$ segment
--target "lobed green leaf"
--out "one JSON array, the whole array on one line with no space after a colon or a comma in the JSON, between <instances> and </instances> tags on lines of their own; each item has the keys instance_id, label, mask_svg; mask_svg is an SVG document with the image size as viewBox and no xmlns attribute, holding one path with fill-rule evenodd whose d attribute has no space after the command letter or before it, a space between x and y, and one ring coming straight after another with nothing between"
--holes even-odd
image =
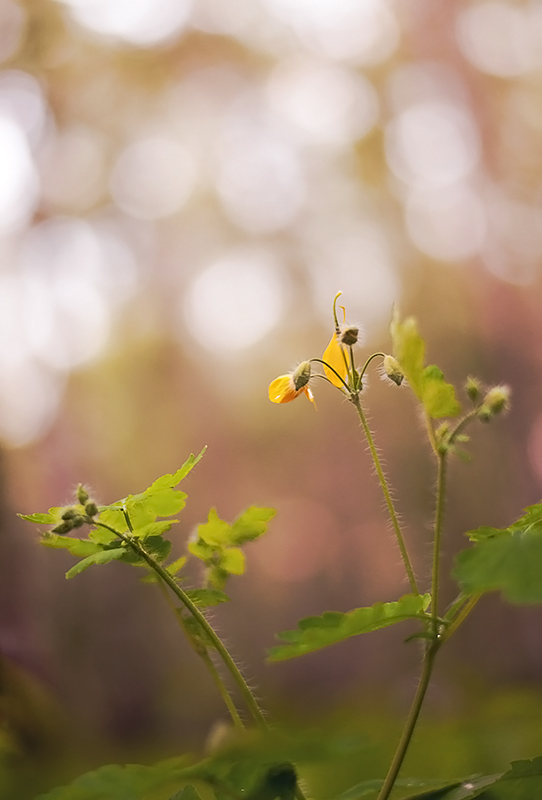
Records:
<instances>
[{"instance_id":1,"label":"lobed green leaf","mask_svg":"<svg viewBox=\"0 0 542 800\"><path fill-rule=\"evenodd\" d=\"M482 527L468 533L469 537L475 542L474 546L459 553L456 558L453 575L465 593L474 594L500 590L510 603L538 604L542 602L542 503L528 507L520 518L508 528L501 529Z\"/></svg>"},{"instance_id":2,"label":"lobed green leaf","mask_svg":"<svg viewBox=\"0 0 542 800\"><path fill-rule=\"evenodd\" d=\"M255 506L251 506L246 511L241 514L231 527L230 538L231 543L235 545L241 545L247 542L255 540L267 531L267 524L270 519L274 517L276 513L275 509Z\"/></svg>"},{"instance_id":3,"label":"lobed green leaf","mask_svg":"<svg viewBox=\"0 0 542 800\"><path fill-rule=\"evenodd\" d=\"M222 548L228 545L231 541L230 536L231 528L230 524L219 518L215 507L209 510L207 523L198 525L197 530L197 535L199 540L212 548Z\"/></svg>"},{"instance_id":4,"label":"lobed green leaf","mask_svg":"<svg viewBox=\"0 0 542 800\"><path fill-rule=\"evenodd\" d=\"M66 549L72 554L79 557L88 556L95 553L100 552L103 548L100 544L88 539L81 539L49 533L44 533L41 538L41 543L47 547L61 549Z\"/></svg>"},{"instance_id":5,"label":"lobed green leaf","mask_svg":"<svg viewBox=\"0 0 542 800\"><path fill-rule=\"evenodd\" d=\"M122 547L121 548L107 549L102 549L99 551L76 563L66 574L66 578L70 579L79 574L94 564L101 564L108 563L113 560L121 559L126 553L126 548Z\"/></svg>"},{"instance_id":6,"label":"lobed green leaf","mask_svg":"<svg viewBox=\"0 0 542 800\"><path fill-rule=\"evenodd\" d=\"M533 800L542 796L542 756L529 760L512 762L511 768L505 774L469 778L456 784L452 784L439 790L410 796L405 800L474 800L478 798L482 800L523 800Z\"/></svg>"},{"instance_id":7,"label":"lobed green leaf","mask_svg":"<svg viewBox=\"0 0 542 800\"><path fill-rule=\"evenodd\" d=\"M409 384L430 417L435 419L458 415L462 409L456 398L454 387L445 381L443 374L439 368L433 365L424 367L425 351L425 342L419 334L416 321L412 316L401 322L395 310L390 327L393 344L394 353Z\"/></svg>"},{"instance_id":8,"label":"lobed green leaf","mask_svg":"<svg viewBox=\"0 0 542 800\"><path fill-rule=\"evenodd\" d=\"M179 520L166 520L162 521L152 522L140 528L135 528L132 532L133 536L144 540L151 536L160 536L171 528L173 524L177 524Z\"/></svg>"},{"instance_id":9,"label":"lobed green leaf","mask_svg":"<svg viewBox=\"0 0 542 800\"><path fill-rule=\"evenodd\" d=\"M408 619L419 618L430 605L430 594L418 595L409 594L404 596L395 602L385 603L378 603L370 607L356 609L349 612L326 612L321 616L302 619L298 624L298 629L278 634L278 638L288 643L271 648L268 660L274 662L296 657L329 646L352 636L367 633Z\"/></svg>"},{"instance_id":10,"label":"lobed green leaf","mask_svg":"<svg viewBox=\"0 0 542 800\"><path fill-rule=\"evenodd\" d=\"M200 589L188 589L184 591L192 601L200 608L205 608L217 605L221 603L229 601L230 599L226 594L219 590L206 588L202 588Z\"/></svg>"},{"instance_id":11,"label":"lobed green leaf","mask_svg":"<svg viewBox=\"0 0 542 800\"><path fill-rule=\"evenodd\" d=\"M55 524L57 520L49 513L34 513L32 514L20 514L16 515L22 519L33 523L51 525Z\"/></svg>"}]
</instances>

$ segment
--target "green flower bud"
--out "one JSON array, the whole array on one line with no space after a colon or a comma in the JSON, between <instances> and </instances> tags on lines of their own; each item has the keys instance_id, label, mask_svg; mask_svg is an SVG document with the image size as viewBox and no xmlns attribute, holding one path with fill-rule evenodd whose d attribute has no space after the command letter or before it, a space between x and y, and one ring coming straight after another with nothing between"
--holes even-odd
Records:
<instances>
[{"instance_id":1,"label":"green flower bud","mask_svg":"<svg viewBox=\"0 0 542 800\"><path fill-rule=\"evenodd\" d=\"M89 495L87 491L84 486L80 483L77 488L76 494L79 504L83 506L87 503L89 499Z\"/></svg>"},{"instance_id":2,"label":"green flower bud","mask_svg":"<svg viewBox=\"0 0 542 800\"><path fill-rule=\"evenodd\" d=\"M72 520L73 520L76 515L76 513L73 508L69 508L62 514L61 519L65 521Z\"/></svg>"},{"instance_id":3,"label":"green flower bud","mask_svg":"<svg viewBox=\"0 0 542 800\"><path fill-rule=\"evenodd\" d=\"M63 535L68 533L72 530L74 526L72 520L68 520L58 524L52 528L52 533Z\"/></svg>"},{"instance_id":4,"label":"green flower bud","mask_svg":"<svg viewBox=\"0 0 542 800\"><path fill-rule=\"evenodd\" d=\"M85 523L85 519L81 516L79 515L74 518L72 522L73 528L80 528Z\"/></svg>"},{"instance_id":5,"label":"green flower bud","mask_svg":"<svg viewBox=\"0 0 542 800\"><path fill-rule=\"evenodd\" d=\"M465 390L468 397L474 402L479 398L481 391L481 384L479 380L471 376L469 376L466 381L465 386Z\"/></svg>"},{"instance_id":6,"label":"green flower bud","mask_svg":"<svg viewBox=\"0 0 542 800\"><path fill-rule=\"evenodd\" d=\"M477 411L478 416L483 422L487 422L493 417L508 410L510 403L510 389L506 386L495 386L488 391L484 399L483 403Z\"/></svg>"},{"instance_id":7,"label":"green flower bud","mask_svg":"<svg viewBox=\"0 0 542 800\"><path fill-rule=\"evenodd\" d=\"M308 384L311 376L311 363L308 361L302 361L292 375L292 379L295 391L299 391Z\"/></svg>"},{"instance_id":8,"label":"green flower bud","mask_svg":"<svg viewBox=\"0 0 542 800\"><path fill-rule=\"evenodd\" d=\"M98 512L98 510L97 506L94 501L90 501L86 503L85 508L85 514L90 517L94 517Z\"/></svg>"},{"instance_id":9,"label":"green flower bud","mask_svg":"<svg viewBox=\"0 0 542 800\"><path fill-rule=\"evenodd\" d=\"M398 362L392 355L386 355L383 360L383 368L386 376L398 386L400 386L404 378L404 375Z\"/></svg>"}]
</instances>

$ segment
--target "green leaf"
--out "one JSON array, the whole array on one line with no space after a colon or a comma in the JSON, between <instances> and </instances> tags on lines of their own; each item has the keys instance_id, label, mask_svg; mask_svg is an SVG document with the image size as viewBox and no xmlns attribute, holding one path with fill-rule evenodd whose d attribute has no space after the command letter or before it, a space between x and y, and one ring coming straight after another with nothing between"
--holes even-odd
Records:
<instances>
[{"instance_id":1,"label":"green leaf","mask_svg":"<svg viewBox=\"0 0 542 800\"><path fill-rule=\"evenodd\" d=\"M21 514L16 515L22 519L33 523L40 524L44 524L51 525L55 523L56 519L49 513L34 513L29 515Z\"/></svg>"},{"instance_id":2,"label":"green leaf","mask_svg":"<svg viewBox=\"0 0 542 800\"><path fill-rule=\"evenodd\" d=\"M231 541L230 536L231 526L226 522L219 518L215 508L211 508L208 515L208 523L198 525L197 530L197 536L202 542L214 548L221 548L227 546Z\"/></svg>"},{"instance_id":3,"label":"green leaf","mask_svg":"<svg viewBox=\"0 0 542 800\"><path fill-rule=\"evenodd\" d=\"M106 545L110 544L118 538L113 532L108 529L99 526L99 527L94 528L89 531L89 538L94 542L102 545Z\"/></svg>"},{"instance_id":4,"label":"green leaf","mask_svg":"<svg viewBox=\"0 0 542 800\"><path fill-rule=\"evenodd\" d=\"M110 526L121 533L124 533L128 531L128 525L122 509L117 507L121 503L117 503L110 506L99 506L99 521Z\"/></svg>"},{"instance_id":5,"label":"green leaf","mask_svg":"<svg viewBox=\"0 0 542 800\"><path fill-rule=\"evenodd\" d=\"M66 573L66 578L69 579L82 572L92 565L109 563L110 561L122 558L126 552L126 548L119 548L104 550L97 552L80 561Z\"/></svg>"},{"instance_id":6,"label":"green leaf","mask_svg":"<svg viewBox=\"0 0 542 800\"><path fill-rule=\"evenodd\" d=\"M425 779L408 778L396 780L395 786L407 789L422 788L426 791L420 795L416 795L416 797L423 798L437 798L441 796L437 793L442 790L447 791L451 788L458 786L459 782L452 783L437 779ZM376 795L380 790L383 784L383 779L370 779L361 782L344 791L333 800L357 800L360 798L371 795ZM431 790L426 794L428 789Z\"/></svg>"},{"instance_id":7,"label":"green leaf","mask_svg":"<svg viewBox=\"0 0 542 800\"><path fill-rule=\"evenodd\" d=\"M189 472L193 469L203 456L207 448L205 445L197 456L191 454L179 470L172 474L167 474L155 480L149 489L154 490L158 490L170 488L177 486L179 482L185 478Z\"/></svg>"},{"instance_id":8,"label":"green leaf","mask_svg":"<svg viewBox=\"0 0 542 800\"><path fill-rule=\"evenodd\" d=\"M66 549L72 554L79 557L87 556L101 551L104 548L99 544L89 540L75 538L49 533L44 533L41 538L41 542L44 546L59 549Z\"/></svg>"},{"instance_id":9,"label":"green leaf","mask_svg":"<svg viewBox=\"0 0 542 800\"><path fill-rule=\"evenodd\" d=\"M461 412L461 407L455 396L455 391L453 386L444 380L444 376L440 369L434 365L430 365L423 370L423 385L421 399L426 410L430 417L435 419L452 416L456 416Z\"/></svg>"},{"instance_id":10,"label":"green leaf","mask_svg":"<svg viewBox=\"0 0 542 800\"><path fill-rule=\"evenodd\" d=\"M401 322L396 309L393 316L390 328L393 344L394 353L409 384L417 397L422 403L428 415L434 419L450 416L455 416L460 413L461 408L455 396L455 391L452 385L445 382L443 374L439 368L433 365L424 367L425 351L425 343L419 334L416 321L412 316Z\"/></svg>"},{"instance_id":11,"label":"green leaf","mask_svg":"<svg viewBox=\"0 0 542 800\"><path fill-rule=\"evenodd\" d=\"M146 538L144 546L146 551L156 559L161 564L169 555L172 545L170 541L165 539L161 536L150 536ZM144 558L137 554L131 547L124 548L124 554L121 559L124 562L137 566L148 567L148 565Z\"/></svg>"},{"instance_id":12,"label":"green leaf","mask_svg":"<svg viewBox=\"0 0 542 800\"><path fill-rule=\"evenodd\" d=\"M475 541L474 546L459 553L452 573L463 591L468 594L475 594L498 590L512 603L542 603L542 503L527 508L522 516L508 528L501 529L491 528L480 528L467 534Z\"/></svg>"},{"instance_id":13,"label":"green leaf","mask_svg":"<svg viewBox=\"0 0 542 800\"><path fill-rule=\"evenodd\" d=\"M187 556L182 556L171 563L166 567L166 571L171 575L175 575L182 569L185 564L187 560Z\"/></svg>"},{"instance_id":14,"label":"green leaf","mask_svg":"<svg viewBox=\"0 0 542 800\"><path fill-rule=\"evenodd\" d=\"M193 555L201 560L207 564L211 562L213 557L214 552L213 548L203 542L199 541L189 541L187 547L188 551Z\"/></svg>"},{"instance_id":15,"label":"green leaf","mask_svg":"<svg viewBox=\"0 0 542 800\"><path fill-rule=\"evenodd\" d=\"M181 789L169 798L169 800L201 800L200 796L196 789L193 785L186 785Z\"/></svg>"},{"instance_id":16,"label":"green leaf","mask_svg":"<svg viewBox=\"0 0 542 800\"><path fill-rule=\"evenodd\" d=\"M138 538L145 539L150 536L160 536L171 528L172 525L178 523L178 520L166 520L164 521L152 522L141 528L134 529L132 533L133 536Z\"/></svg>"},{"instance_id":17,"label":"green leaf","mask_svg":"<svg viewBox=\"0 0 542 800\"><path fill-rule=\"evenodd\" d=\"M228 548L223 551L221 560L219 567L228 573L239 575L243 574L245 567L245 557L242 551L238 548Z\"/></svg>"},{"instance_id":18,"label":"green leaf","mask_svg":"<svg viewBox=\"0 0 542 800\"><path fill-rule=\"evenodd\" d=\"M473 800L477 798L491 800L534 800L542 796L542 756L531 760L512 762L511 769L505 774L470 778L436 792L417 794L408 798L408 800Z\"/></svg>"},{"instance_id":19,"label":"green leaf","mask_svg":"<svg viewBox=\"0 0 542 800\"><path fill-rule=\"evenodd\" d=\"M310 617L300 620L297 630L280 633L277 637L288 643L270 649L268 660L274 662L303 655L336 643L352 636L370 632L412 618L419 618L430 604L430 594L417 596L408 594L395 602L385 603L378 603L370 607L356 609L349 612L325 612L321 617Z\"/></svg>"},{"instance_id":20,"label":"green leaf","mask_svg":"<svg viewBox=\"0 0 542 800\"><path fill-rule=\"evenodd\" d=\"M268 521L276 515L275 509L252 506L241 514L231 527L230 538L231 543L235 545L241 545L249 541L253 541L266 532Z\"/></svg>"},{"instance_id":21,"label":"green leaf","mask_svg":"<svg viewBox=\"0 0 542 800\"><path fill-rule=\"evenodd\" d=\"M211 607L230 600L230 598L224 593L215 589L203 588L201 589L195 589L185 590L185 592L192 601L200 608Z\"/></svg>"},{"instance_id":22,"label":"green leaf","mask_svg":"<svg viewBox=\"0 0 542 800\"><path fill-rule=\"evenodd\" d=\"M36 800L136 800L167 800L177 788L187 770L187 759L182 757L162 762L153 766L127 765L108 765L82 775L68 786L59 787L39 796Z\"/></svg>"}]
</instances>

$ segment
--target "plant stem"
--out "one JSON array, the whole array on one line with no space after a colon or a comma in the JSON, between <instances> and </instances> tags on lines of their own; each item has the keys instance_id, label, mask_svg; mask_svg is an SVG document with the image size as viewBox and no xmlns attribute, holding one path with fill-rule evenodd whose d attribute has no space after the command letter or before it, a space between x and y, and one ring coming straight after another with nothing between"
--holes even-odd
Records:
<instances>
[{"instance_id":1,"label":"plant stem","mask_svg":"<svg viewBox=\"0 0 542 800\"><path fill-rule=\"evenodd\" d=\"M368 443L369 448L384 497L389 515L391 520L407 575L413 594L419 595L419 591L404 539L401 531L398 519L387 483L370 429L359 399L359 395L352 395L351 399L356 409Z\"/></svg>"},{"instance_id":2,"label":"plant stem","mask_svg":"<svg viewBox=\"0 0 542 800\"><path fill-rule=\"evenodd\" d=\"M446 484L447 468L447 461L446 452L441 453L437 453L438 463L437 487L435 517L433 552L432 580L431 591L431 608L433 623L433 632L436 637L439 631L438 612L438 602L440 567L440 557L441 539L444 509L444 501Z\"/></svg>"},{"instance_id":3,"label":"plant stem","mask_svg":"<svg viewBox=\"0 0 542 800\"><path fill-rule=\"evenodd\" d=\"M163 594L166 601L173 612L179 625L196 653L202 658L229 712L235 727L244 730L245 726L239 714L231 696L221 676L212 660L206 647L196 641L187 628L182 617L173 602L164 583L160 580L158 584Z\"/></svg>"},{"instance_id":4,"label":"plant stem","mask_svg":"<svg viewBox=\"0 0 542 800\"><path fill-rule=\"evenodd\" d=\"M461 610L446 629L443 635L443 640L446 641L450 638L464 621L473 609L481 597L481 593L471 596Z\"/></svg>"},{"instance_id":5,"label":"plant stem","mask_svg":"<svg viewBox=\"0 0 542 800\"><path fill-rule=\"evenodd\" d=\"M426 648L421 675L413 702L398 745L389 769L379 794L377 800L388 800L405 758L421 709L430 680L433 668L434 660L441 643L437 640L433 640Z\"/></svg>"},{"instance_id":6,"label":"plant stem","mask_svg":"<svg viewBox=\"0 0 542 800\"><path fill-rule=\"evenodd\" d=\"M207 637L222 659L232 678L239 690L256 724L263 729L267 729L267 722L256 700L231 655L203 614L170 574L147 552L139 541L118 531L106 524L94 520L94 525L99 525L112 531L137 553L159 577L169 587L198 623Z\"/></svg>"}]
</instances>

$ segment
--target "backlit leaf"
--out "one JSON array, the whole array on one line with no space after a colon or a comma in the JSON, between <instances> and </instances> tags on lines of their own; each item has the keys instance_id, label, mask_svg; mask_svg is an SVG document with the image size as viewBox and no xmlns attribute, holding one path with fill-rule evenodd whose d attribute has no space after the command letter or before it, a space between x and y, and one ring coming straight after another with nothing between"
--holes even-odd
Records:
<instances>
[{"instance_id":1,"label":"backlit leaf","mask_svg":"<svg viewBox=\"0 0 542 800\"><path fill-rule=\"evenodd\" d=\"M184 591L192 601L200 608L211 607L230 600L230 598L224 593L215 589L201 588L203 589L188 589Z\"/></svg>"},{"instance_id":2,"label":"backlit leaf","mask_svg":"<svg viewBox=\"0 0 542 800\"><path fill-rule=\"evenodd\" d=\"M302 655L329 646L352 636L367 633L412 618L419 618L430 604L430 594L420 595L406 595L395 602L385 603L378 603L370 607L356 609L349 612L326 612L321 616L302 619L298 624L298 629L281 633L277 637L288 643L272 648L269 652L269 661L278 661Z\"/></svg>"},{"instance_id":3,"label":"backlit leaf","mask_svg":"<svg viewBox=\"0 0 542 800\"><path fill-rule=\"evenodd\" d=\"M108 563L113 560L120 559L126 552L126 548L114 548L116 549L101 550L80 561L66 573L66 578L70 579L95 564L103 564Z\"/></svg>"},{"instance_id":4,"label":"backlit leaf","mask_svg":"<svg viewBox=\"0 0 542 800\"><path fill-rule=\"evenodd\" d=\"M222 548L230 543L230 536L231 526L226 522L219 518L215 508L211 508L208 515L208 522L197 526L197 534L199 539L209 546Z\"/></svg>"},{"instance_id":5,"label":"backlit leaf","mask_svg":"<svg viewBox=\"0 0 542 800\"><path fill-rule=\"evenodd\" d=\"M36 513L27 515L23 514L17 514L22 519L33 523L50 525L54 524L56 520L51 514L47 513Z\"/></svg>"},{"instance_id":6,"label":"backlit leaf","mask_svg":"<svg viewBox=\"0 0 542 800\"><path fill-rule=\"evenodd\" d=\"M241 545L249 541L253 541L266 532L268 522L276 513L275 509L269 508L263 508L255 506L251 506L232 524L230 535L230 543L237 545Z\"/></svg>"},{"instance_id":7,"label":"backlit leaf","mask_svg":"<svg viewBox=\"0 0 542 800\"><path fill-rule=\"evenodd\" d=\"M159 536L170 529L172 525L177 523L179 520L167 520L163 521L158 521L150 523L141 528L135 529L133 530L132 535L143 540L150 536Z\"/></svg>"},{"instance_id":8,"label":"backlit leaf","mask_svg":"<svg viewBox=\"0 0 542 800\"><path fill-rule=\"evenodd\" d=\"M66 549L73 555L81 557L87 556L101 551L104 548L99 544L89 540L74 538L67 536L62 536L50 533L44 533L40 540L43 546L60 549Z\"/></svg>"}]
</instances>

